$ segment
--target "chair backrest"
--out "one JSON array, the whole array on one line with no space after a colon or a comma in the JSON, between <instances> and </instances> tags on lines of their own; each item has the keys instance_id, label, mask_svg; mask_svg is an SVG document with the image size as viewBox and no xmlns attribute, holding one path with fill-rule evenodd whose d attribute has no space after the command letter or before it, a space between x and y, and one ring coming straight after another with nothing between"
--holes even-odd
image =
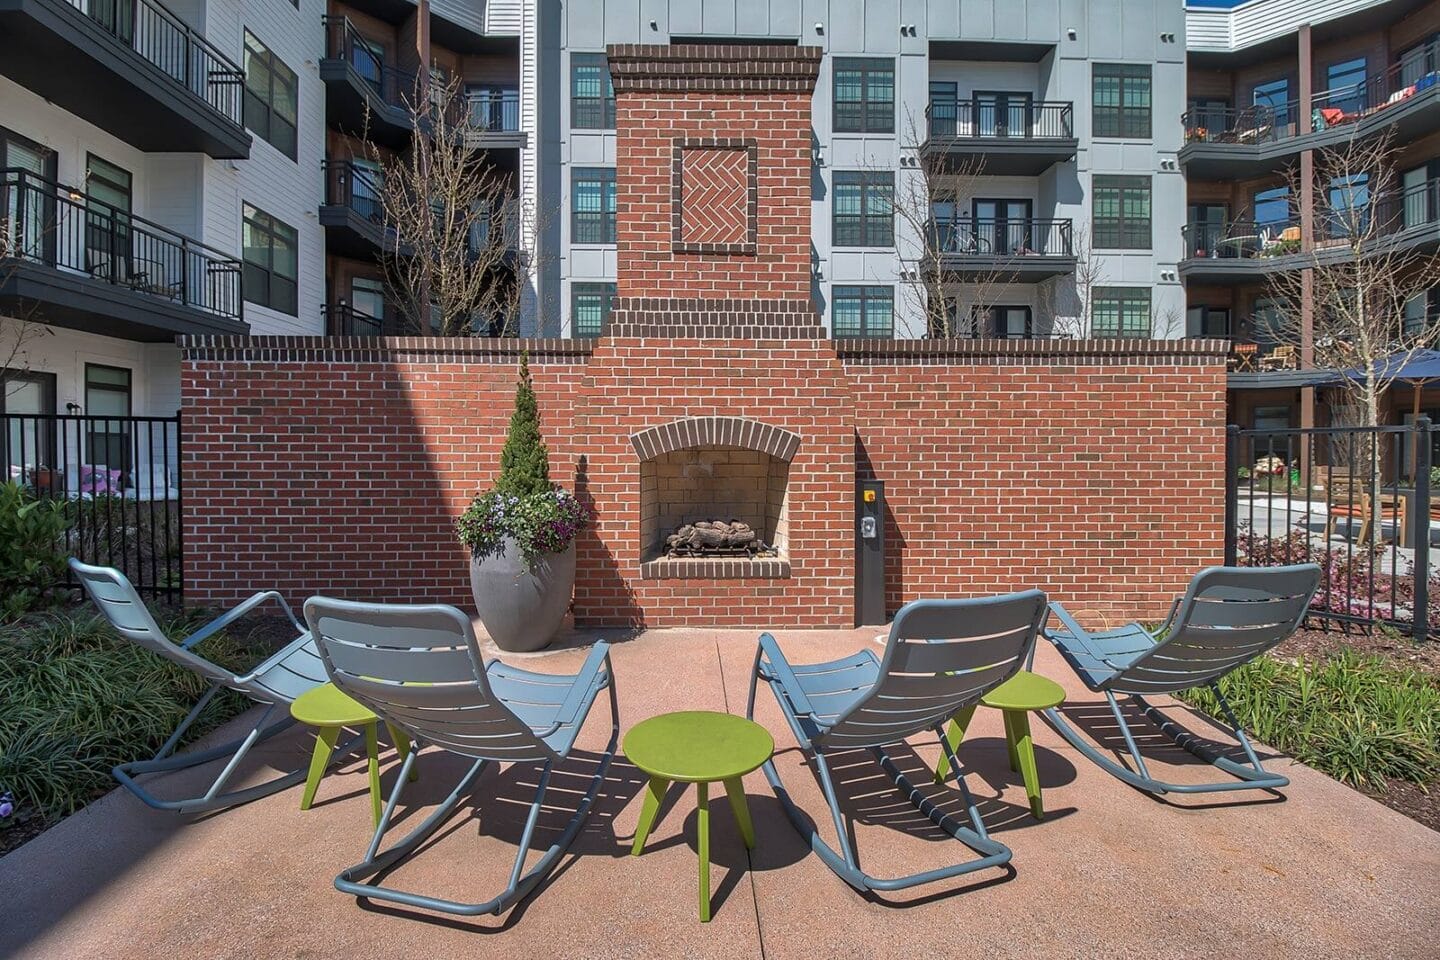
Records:
<instances>
[{"instance_id":1,"label":"chair backrest","mask_svg":"<svg viewBox=\"0 0 1440 960\"><path fill-rule=\"evenodd\" d=\"M338 688L417 740L466 756L502 761L555 759L555 752L493 694L470 619L454 606L359 603L317 596L305 601L304 614L328 675Z\"/></svg>"},{"instance_id":2,"label":"chair backrest","mask_svg":"<svg viewBox=\"0 0 1440 960\"><path fill-rule=\"evenodd\" d=\"M875 683L868 692L842 714L816 740L816 745L825 748L869 747L897 742L943 722L1015 674L1031 650L1046 613L1047 597L1038 589L1001 596L959 600L918 600L905 605L895 616Z\"/></svg>"},{"instance_id":3,"label":"chair backrest","mask_svg":"<svg viewBox=\"0 0 1440 960\"><path fill-rule=\"evenodd\" d=\"M71 558L69 565L86 592L109 623L121 636L211 681L231 685L237 681L234 674L187 650L168 639L155 620L129 580L121 571L108 567L92 566Z\"/></svg>"},{"instance_id":4,"label":"chair backrest","mask_svg":"<svg viewBox=\"0 0 1440 960\"><path fill-rule=\"evenodd\" d=\"M1356 512L1363 517L1369 517L1372 506L1369 482L1359 478L1336 476L1331 481L1327 491L1327 505L1333 507L1344 507Z\"/></svg>"},{"instance_id":5,"label":"chair backrest","mask_svg":"<svg viewBox=\"0 0 1440 960\"><path fill-rule=\"evenodd\" d=\"M1218 678L1268 651L1293 634L1301 623L1320 583L1321 571L1316 563L1274 567L1213 567L1200 571L1191 581L1167 636L1116 676L1107 686L1111 691L1129 693L1171 693L1195 687Z\"/></svg>"}]
</instances>

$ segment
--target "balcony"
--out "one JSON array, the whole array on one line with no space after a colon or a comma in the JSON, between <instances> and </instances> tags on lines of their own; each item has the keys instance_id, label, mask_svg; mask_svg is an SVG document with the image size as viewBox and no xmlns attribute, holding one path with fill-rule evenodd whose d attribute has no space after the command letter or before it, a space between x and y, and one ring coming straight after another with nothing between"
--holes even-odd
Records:
<instances>
[{"instance_id":1,"label":"balcony","mask_svg":"<svg viewBox=\"0 0 1440 960\"><path fill-rule=\"evenodd\" d=\"M1349 139L1374 135L1393 127L1396 141L1401 144L1440 130L1440 70L1413 79L1397 65L1364 83L1319 93L1313 98L1309 127L1301 123L1300 102L1260 104L1234 109L1210 108L1184 113L1185 144L1177 155L1187 177L1197 180L1239 180L1274 174L1290 166L1301 151L1335 146ZM1440 55L1440 43L1427 54L1432 59Z\"/></svg>"},{"instance_id":2,"label":"balcony","mask_svg":"<svg viewBox=\"0 0 1440 960\"><path fill-rule=\"evenodd\" d=\"M1182 228L1184 252L1178 268L1181 278L1224 284L1262 282L1274 272L1303 265L1301 254L1301 229L1296 220L1258 222L1251 220L1235 220L1224 222L1192 222Z\"/></svg>"},{"instance_id":3,"label":"balcony","mask_svg":"<svg viewBox=\"0 0 1440 960\"><path fill-rule=\"evenodd\" d=\"M146 152L203 152L214 158L248 158L251 141L243 126L242 103L244 79L242 69L156 0L0 0L0 72L59 106Z\"/></svg>"},{"instance_id":4,"label":"balcony","mask_svg":"<svg viewBox=\"0 0 1440 960\"><path fill-rule=\"evenodd\" d=\"M957 281L1036 282L1073 273L1077 262L1074 247L1072 221L1055 219L1006 220L958 218L932 222L932 253L941 271Z\"/></svg>"},{"instance_id":5,"label":"balcony","mask_svg":"<svg viewBox=\"0 0 1440 960\"><path fill-rule=\"evenodd\" d=\"M178 334L247 334L242 314L242 265L238 260L148 220L115 210L101 201L23 170L0 170L0 208L9 213L0 228L0 306L12 316L31 317L39 322L143 342L169 342Z\"/></svg>"},{"instance_id":6,"label":"balcony","mask_svg":"<svg viewBox=\"0 0 1440 960\"><path fill-rule=\"evenodd\" d=\"M367 337L384 336L401 336L406 334L395 321L375 317L357 310L342 299L339 303L321 307L327 336Z\"/></svg>"},{"instance_id":7,"label":"balcony","mask_svg":"<svg viewBox=\"0 0 1440 960\"><path fill-rule=\"evenodd\" d=\"M381 183L377 172L350 161L324 160L321 165L324 182L323 202L318 212L319 220L326 233L327 251L342 256L361 259L373 259L382 252L392 252L395 248L394 236L385 226Z\"/></svg>"},{"instance_id":8,"label":"balcony","mask_svg":"<svg viewBox=\"0 0 1440 960\"><path fill-rule=\"evenodd\" d=\"M944 167L965 167L985 174L1036 176L1057 163L1067 162L1076 156L1078 145L1073 126L1073 105L1069 102L1033 102L1025 104L1002 104L990 99L941 99L932 99L927 109L927 138L921 149L922 156L938 158Z\"/></svg>"},{"instance_id":9,"label":"balcony","mask_svg":"<svg viewBox=\"0 0 1440 960\"><path fill-rule=\"evenodd\" d=\"M327 15L322 18L326 36L326 56L319 63L320 78L326 83L327 120L341 130L402 151L408 144L415 126L411 112L421 89L416 75L385 64L372 45L344 16ZM453 125L464 124L466 144L474 150L525 148L528 139L521 129L519 90L474 90L465 92L446 105L447 115ZM431 89L431 98L439 98L439 87Z\"/></svg>"}]
</instances>

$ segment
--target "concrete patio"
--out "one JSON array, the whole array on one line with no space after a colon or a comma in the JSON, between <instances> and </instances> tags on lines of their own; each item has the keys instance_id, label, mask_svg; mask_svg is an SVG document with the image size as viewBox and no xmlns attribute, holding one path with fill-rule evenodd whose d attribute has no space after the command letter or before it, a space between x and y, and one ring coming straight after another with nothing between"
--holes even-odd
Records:
<instances>
[{"instance_id":1,"label":"concrete patio","mask_svg":"<svg viewBox=\"0 0 1440 960\"><path fill-rule=\"evenodd\" d=\"M349 762L325 781L312 811L298 811L299 788L197 821L149 810L117 791L0 861L0 955L31 957L528 957L910 957L920 953L1004 957L1434 957L1440 934L1440 835L1309 769L1275 759L1294 782L1283 794L1161 802L1127 788L1087 762L1040 722L1034 727L1048 815L1042 823L1029 818L1023 786L1007 767L999 713L981 709L960 752L989 828L1014 851L1013 872L983 874L885 899L862 897L839 881L800 841L759 772L746 779L759 844L747 856L724 801L712 803L714 922L697 922L694 794L672 790L644 857L627 856L640 808L638 771L618 758L598 805L568 857L540 892L505 917L463 921L361 906L332 888L333 874L361 858L370 830L363 764ZM744 711L754 633L692 629L648 632L614 646L623 727L675 708ZM393 884L459 898L483 899L503 884L533 776L528 768L483 777L476 807L463 808L425 852L389 877ZM895 874L958 859L968 852L914 815L867 756L840 766L862 861L874 873ZM798 801L821 823L828 823L823 802L767 692L758 715L776 734L779 765ZM870 631L777 631L795 661L832 658L874 641ZM1074 714L1096 730L1091 698L1043 641L1036 669L1066 684ZM423 755L412 799L438 802L460 766L442 755ZM310 736L295 729L264 747L264 763L292 768L308 758ZM569 771L577 786L609 730L603 699ZM525 661L528 668L558 672L577 669L585 651L571 647ZM1208 769L1152 747L1170 779L1203 778ZM921 744L909 764L932 763L938 748ZM398 764L385 756L387 786Z\"/></svg>"}]
</instances>

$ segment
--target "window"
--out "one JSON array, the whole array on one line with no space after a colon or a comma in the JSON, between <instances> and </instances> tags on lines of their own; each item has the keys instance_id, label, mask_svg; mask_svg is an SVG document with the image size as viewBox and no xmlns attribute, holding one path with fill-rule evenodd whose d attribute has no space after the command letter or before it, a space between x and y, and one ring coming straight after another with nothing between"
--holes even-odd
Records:
<instances>
[{"instance_id":1,"label":"window","mask_svg":"<svg viewBox=\"0 0 1440 960\"><path fill-rule=\"evenodd\" d=\"M245 76L244 123L246 127L278 149L292 160L296 159L296 128L298 109L298 89L296 75L253 35L247 30L244 36L244 68Z\"/></svg>"},{"instance_id":2,"label":"window","mask_svg":"<svg viewBox=\"0 0 1440 960\"><path fill-rule=\"evenodd\" d=\"M572 336L578 338L591 338L600 336L609 320L616 288L615 283L574 283L572 287Z\"/></svg>"},{"instance_id":3,"label":"window","mask_svg":"<svg viewBox=\"0 0 1440 960\"><path fill-rule=\"evenodd\" d=\"M1440 33L1401 52L1397 60L1400 67L1399 85L1398 89L1404 89L1415 84L1424 77L1440 68Z\"/></svg>"},{"instance_id":4,"label":"window","mask_svg":"<svg viewBox=\"0 0 1440 960\"><path fill-rule=\"evenodd\" d=\"M383 80L385 65L385 45L356 34L350 34L351 43L350 58L351 65L363 80L378 94L384 94Z\"/></svg>"},{"instance_id":5,"label":"window","mask_svg":"<svg viewBox=\"0 0 1440 960\"><path fill-rule=\"evenodd\" d=\"M1422 291L1407 298L1403 304L1403 311L1402 332L1404 336L1411 337L1420 334L1430 322L1434 314L1430 307L1431 291Z\"/></svg>"},{"instance_id":6,"label":"window","mask_svg":"<svg viewBox=\"0 0 1440 960\"><path fill-rule=\"evenodd\" d=\"M833 132L894 133L894 105L895 75L893 59L838 58L834 66L834 107Z\"/></svg>"},{"instance_id":7,"label":"window","mask_svg":"<svg viewBox=\"0 0 1440 960\"><path fill-rule=\"evenodd\" d=\"M615 170L611 168L573 168L572 173L572 243L585 244L608 244L616 242L616 193Z\"/></svg>"},{"instance_id":8,"label":"window","mask_svg":"<svg viewBox=\"0 0 1440 960\"><path fill-rule=\"evenodd\" d=\"M996 91L976 91L974 97L974 108L978 113L977 117L978 135L982 137L1029 137L1033 123L1033 98L1029 93Z\"/></svg>"},{"instance_id":9,"label":"window","mask_svg":"<svg viewBox=\"0 0 1440 960\"><path fill-rule=\"evenodd\" d=\"M1368 175L1363 173L1331 178L1328 190L1328 206L1327 217L1329 232L1332 237L1349 237L1357 239L1366 235L1368 228L1368 212L1369 200Z\"/></svg>"},{"instance_id":10,"label":"window","mask_svg":"<svg viewBox=\"0 0 1440 960\"><path fill-rule=\"evenodd\" d=\"M953 81L930 81L929 86L929 132L932 137L952 137L957 135L957 115L958 107L957 96L958 84Z\"/></svg>"},{"instance_id":11,"label":"window","mask_svg":"<svg viewBox=\"0 0 1440 960\"><path fill-rule=\"evenodd\" d=\"M1093 137L1151 138L1151 64L1094 64L1092 70Z\"/></svg>"},{"instance_id":12,"label":"window","mask_svg":"<svg viewBox=\"0 0 1440 960\"><path fill-rule=\"evenodd\" d=\"M1125 337L1138 338L1149 337L1152 331L1151 316L1151 294L1149 288L1107 287L1098 287L1095 291L1092 319L1092 337Z\"/></svg>"},{"instance_id":13,"label":"window","mask_svg":"<svg viewBox=\"0 0 1440 960\"><path fill-rule=\"evenodd\" d=\"M1257 124L1263 119L1273 118L1272 123L1278 127L1290 123L1289 81L1285 78L1256 85L1253 89L1252 102L1267 114L1266 118L1256 118Z\"/></svg>"},{"instance_id":14,"label":"window","mask_svg":"<svg viewBox=\"0 0 1440 960\"><path fill-rule=\"evenodd\" d=\"M578 129L613 129L615 125L615 98L606 56L598 53L571 53L571 127Z\"/></svg>"},{"instance_id":15,"label":"window","mask_svg":"<svg viewBox=\"0 0 1440 960\"><path fill-rule=\"evenodd\" d=\"M1255 192L1253 199L1254 214L1257 228L1283 226L1288 225L1291 219L1289 187L1283 186Z\"/></svg>"},{"instance_id":16,"label":"window","mask_svg":"<svg viewBox=\"0 0 1440 960\"><path fill-rule=\"evenodd\" d=\"M1402 229L1407 229L1431 222L1440 216L1436 201L1437 190L1432 175L1432 170L1440 166L1440 162L1432 161L1424 165L1403 172L1401 177L1402 199Z\"/></svg>"},{"instance_id":17,"label":"window","mask_svg":"<svg viewBox=\"0 0 1440 960\"><path fill-rule=\"evenodd\" d=\"M997 254L1001 255L1022 254L1034 247L1032 206L1030 200L1004 200L976 199L972 201L974 254L983 255ZM957 252L970 252L962 247Z\"/></svg>"},{"instance_id":18,"label":"window","mask_svg":"<svg viewBox=\"0 0 1440 960\"><path fill-rule=\"evenodd\" d=\"M57 173L57 153L39 144L0 127L0 168L9 169L6 179L12 186L0 191L0 246L7 248L11 256L21 256L53 264L56 258L56 230L52 229L57 217L54 187L44 181L54 181Z\"/></svg>"},{"instance_id":19,"label":"window","mask_svg":"<svg viewBox=\"0 0 1440 960\"><path fill-rule=\"evenodd\" d=\"M1224 248L1220 243L1229 236L1228 219L1228 208L1223 204L1199 203L1189 205L1187 216L1187 247L1181 255L1185 258L1228 255L1233 251Z\"/></svg>"},{"instance_id":20,"label":"window","mask_svg":"<svg viewBox=\"0 0 1440 960\"><path fill-rule=\"evenodd\" d=\"M1262 346L1272 346L1283 342L1284 304L1276 300L1261 298L1254 302L1252 316L1252 335L1256 343Z\"/></svg>"},{"instance_id":21,"label":"window","mask_svg":"<svg viewBox=\"0 0 1440 960\"><path fill-rule=\"evenodd\" d=\"M1149 176L1100 176L1093 177L1093 238L1095 247L1113 249L1149 249L1151 245L1151 184Z\"/></svg>"},{"instance_id":22,"label":"window","mask_svg":"<svg viewBox=\"0 0 1440 960\"><path fill-rule=\"evenodd\" d=\"M1193 98L1187 103L1188 117L1188 130L1206 130L1208 135L1214 135L1226 131L1230 125L1229 114L1231 101L1221 98Z\"/></svg>"},{"instance_id":23,"label":"window","mask_svg":"<svg viewBox=\"0 0 1440 960\"><path fill-rule=\"evenodd\" d=\"M1320 105L1340 109L1347 114L1357 113L1365 109L1367 97L1367 61L1362 57L1330 65L1327 69L1327 84L1325 93L1315 98Z\"/></svg>"},{"instance_id":24,"label":"window","mask_svg":"<svg viewBox=\"0 0 1440 960\"><path fill-rule=\"evenodd\" d=\"M1187 308L1187 336L1197 338L1216 338L1227 339L1232 336L1230 328L1230 310L1226 308L1212 308L1205 306Z\"/></svg>"},{"instance_id":25,"label":"window","mask_svg":"<svg viewBox=\"0 0 1440 960\"><path fill-rule=\"evenodd\" d=\"M988 330L994 337L1004 339L1028 339L1033 336L1031 307L1026 306L994 306L989 309L988 324L977 322L974 327L978 331Z\"/></svg>"},{"instance_id":26,"label":"window","mask_svg":"<svg viewBox=\"0 0 1440 960\"><path fill-rule=\"evenodd\" d=\"M291 315L298 315L298 240L296 230L246 203L243 207L243 236L242 241L244 265L243 282L246 300Z\"/></svg>"},{"instance_id":27,"label":"window","mask_svg":"<svg viewBox=\"0 0 1440 960\"><path fill-rule=\"evenodd\" d=\"M839 247L893 247L893 204L894 174L890 172L841 172L834 173L833 220L833 245Z\"/></svg>"},{"instance_id":28,"label":"window","mask_svg":"<svg viewBox=\"0 0 1440 960\"><path fill-rule=\"evenodd\" d=\"M132 247L129 230L129 220L132 204L132 173L92 154L87 154L86 191L86 267L92 274L115 283L149 284L160 290L165 286L165 277L144 275L153 270L164 270L164 263L132 262Z\"/></svg>"},{"instance_id":29,"label":"window","mask_svg":"<svg viewBox=\"0 0 1440 960\"><path fill-rule=\"evenodd\" d=\"M837 286L833 288L832 305L832 333L835 338L889 338L893 336L893 288L888 286Z\"/></svg>"},{"instance_id":30,"label":"window","mask_svg":"<svg viewBox=\"0 0 1440 960\"><path fill-rule=\"evenodd\" d=\"M38 467L56 467L56 431L52 422L22 416L28 415L52 415L56 413L56 375L0 367L0 414L16 415L6 421L6 430L0 433L0 442L5 454L0 460L1 477L18 478L25 471ZM34 474L27 476L28 482L38 482Z\"/></svg>"},{"instance_id":31,"label":"window","mask_svg":"<svg viewBox=\"0 0 1440 960\"><path fill-rule=\"evenodd\" d=\"M374 335L381 333L381 328L385 315L385 286L384 281L376 278L356 277L351 280L351 305L356 315L355 319L356 333L362 333L358 328L365 327L365 332Z\"/></svg>"},{"instance_id":32,"label":"window","mask_svg":"<svg viewBox=\"0 0 1440 960\"><path fill-rule=\"evenodd\" d=\"M131 370L124 368L86 363L85 368L85 413L92 417L106 417L127 418L131 415ZM123 471L129 470L129 452L131 448L128 423L121 419L88 422L85 432L86 461L91 464Z\"/></svg>"}]
</instances>

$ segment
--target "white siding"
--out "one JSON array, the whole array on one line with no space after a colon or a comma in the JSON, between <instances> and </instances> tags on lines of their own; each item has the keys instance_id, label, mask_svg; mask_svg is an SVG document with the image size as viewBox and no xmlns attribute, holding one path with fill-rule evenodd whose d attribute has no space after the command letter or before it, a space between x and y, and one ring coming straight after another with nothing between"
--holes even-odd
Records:
<instances>
[{"instance_id":1,"label":"white siding","mask_svg":"<svg viewBox=\"0 0 1440 960\"><path fill-rule=\"evenodd\" d=\"M1228 10L1201 8L1185 9L1187 48L1197 52L1225 52L1243 49L1294 32L1303 24L1315 25L1383 4L1389 0L1254 0Z\"/></svg>"},{"instance_id":2,"label":"white siding","mask_svg":"<svg viewBox=\"0 0 1440 960\"><path fill-rule=\"evenodd\" d=\"M453 6L481 6L483 13L483 32L488 35L520 36L526 23L533 28L537 21L536 0L488 0L484 2L473 0L467 5L455 0L440 0L431 6L439 13ZM455 17L445 13L446 18L460 22Z\"/></svg>"}]
</instances>

